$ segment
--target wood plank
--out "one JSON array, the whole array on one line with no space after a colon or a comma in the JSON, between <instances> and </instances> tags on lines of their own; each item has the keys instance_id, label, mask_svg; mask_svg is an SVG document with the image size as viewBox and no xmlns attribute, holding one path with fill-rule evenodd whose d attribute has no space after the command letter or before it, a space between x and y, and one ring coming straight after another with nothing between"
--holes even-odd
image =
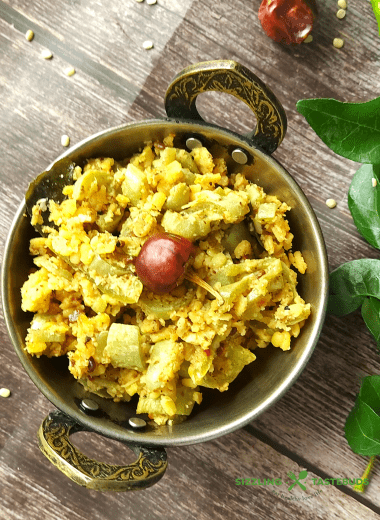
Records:
<instances>
[{"instance_id":1,"label":"wood plank","mask_svg":"<svg viewBox=\"0 0 380 520\"><path fill-rule=\"evenodd\" d=\"M22 408L19 412L16 426L0 452L0 517L12 520L24 520L26 510L28 520L39 520L42 513L44 520L80 520L90 518L94 520L109 520L120 517L147 520L152 518L209 520L217 518L234 519L238 517L251 517L253 502L257 517L268 516L274 520L281 520L285 517L328 520L339 519L365 518L371 520L377 518L378 514L332 485L314 486L321 476L309 471L306 482L306 492L298 487L288 490L292 480L286 475L292 471L297 477L303 467L243 430L213 441L196 445L168 449L169 463L167 473L159 483L147 490L127 494L101 493L85 489L71 482L45 459L36 446L35 433L47 406L45 400L30 388L27 394L14 394L11 399L22 399ZM120 463L123 453L119 446L97 436L86 436L86 450L99 454L113 462ZM271 479L281 479L282 485L254 486L235 485L236 479L242 478Z\"/></svg>"},{"instance_id":2,"label":"wood plank","mask_svg":"<svg viewBox=\"0 0 380 520\"><path fill-rule=\"evenodd\" d=\"M105 127L164 114L163 97L169 80L189 63L216 58L234 58L250 68L274 90L286 108L289 120L288 136L274 155L300 183L318 215L326 239L331 268L354 258L379 255L359 237L347 208L347 190L357 164L334 155L314 134L294 107L299 98L328 96L348 101L368 100L379 93L378 36L370 4L351 0L345 21L335 19L335 1L321 1L321 17L312 44L285 49L266 38L256 17L260 0L238 0L231 2L159 0L158 5L108 2L107 6L90 2L60 2L60 7L46 0L31 3L19 0L0 4L0 37L0 89L0 131L1 187L0 236L2 240L29 181L61 153L60 136L66 132L74 143ZM298 457L330 477L359 477L367 461L351 452L343 436L344 419L352 406L361 376L380 372L379 356L358 312L346 318L328 318L319 343L304 373L284 398L252 424L258 433L263 432L277 447L273 450L244 430L204 445L169 449L170 467L164 479L155 487L136 495L101 495L76 487L47 463L36 447L35 431L51 406L28 379L13 351L1 319L0 330L4 337L0 368L0 384L13 390L12 398L2 401L3 419L0 423L0 517L20 520L41 518L42 510L47 519L115 518L120 516L132 518L183 518L250 517L253 503L256 515L274 518L374 518L379 506L380 469L376 467L365 500L373 504L373 513L354 498L331 486L323 487L323 495L298 503L276 496L268 487L236 486L234 479L242 475L269 478L274 467L284 478L289 470L298 474L300 468L290 459ZM251 129L253 119L244 106L206 95L201 110L208 119L243 133ZM98 451L111 458L119 456L119 447L100 439L81 441L94 453ZM339 51L331 46L332 37L347 33L345 48ZM41 60L40 51L48 46L55 53L52 62ZM64 77L63 68L72 63L79 71L73 78ZM31 26L37 32L34 42L26 42L22 33ZM156 47L148 53L140 48L142 40L152 38ZM330 211L323 202L331 196L338 201L338 207ZM83 29L83 19L92 32Z\"/></svg>"},{"instance_id":3,"label":"wood plank","mask_svg":"<svg viewBox=\"0 0 380 520\"><path fill-rule=\"evenodd\" d=\"M58 10L55 3L43 0L31 3L21 1L2 3L0 14L3 18L14 24L17 29L24 32L30 27L35 33L35 41L48 45L58 54L67 57L79 68L87 68L85 63L89 61L107 69L108 73L116 75L120 83L123 78L137 87L143 84L155 61L162 51L191 4L191 0L184 0L179 3L170 1L150 6L145 1L142 5L134 1L125 3L109 2L107 8L102 4L89 1L79 2L72 9L72 1L63 1ZM142 43L147 40L153 40L154 48L149 51L144 50ZM86 20L87 29L83 30L83 20Z\"/></svg>"}]
</instances>

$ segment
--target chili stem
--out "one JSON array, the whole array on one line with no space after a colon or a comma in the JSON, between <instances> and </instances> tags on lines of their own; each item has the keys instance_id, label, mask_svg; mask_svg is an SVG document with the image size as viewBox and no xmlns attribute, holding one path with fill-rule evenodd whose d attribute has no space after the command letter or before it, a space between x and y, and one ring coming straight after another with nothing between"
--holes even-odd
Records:
<instances>
[{"instance_id":1,"label":"chili stem","mask_svg":"<svg viewBox=\"0 0 380 520\"><path fill-rule=\"evenodd\" d=\"M357 484L353 486L354 491L358 492L359 493L364 493L365 489L368 484L369 483L365 484L364 480L369 478L370 473L373 468L375 461L376 455L372 455L374 456L371 456L368 464L361 478L363 482L361 484Z\"/></svg>"},{"instance_id":2,"label":"chili stem","mask_svg":"<svg viewBox=\"0 0 380 520\"><path fill-rule=\"evenodd\" d=\"M217 291L206 282L203 280L197 275L189 270L185 273L185 278L190 281L200 286L205 289L217 299L220 305L223 305L224 301L222 297L219 293L218 291Z\"/></svg>"}]
</instances>

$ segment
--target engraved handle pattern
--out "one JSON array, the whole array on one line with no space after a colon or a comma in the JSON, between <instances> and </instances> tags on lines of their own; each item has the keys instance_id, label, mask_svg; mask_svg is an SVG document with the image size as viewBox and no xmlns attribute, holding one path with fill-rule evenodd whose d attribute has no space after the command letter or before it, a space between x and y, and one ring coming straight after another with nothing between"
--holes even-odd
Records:
<instances>
[{"instance_id":1,"label":"engraved handle pattern","mask_svg":"<svg viewBox=\"0 0 380 520\"><path fill-rule=\"evenodd\" d=\"M44 455L61 471L73 481L88 488L103 491L129 491L147 488L157 482L165 473L167 466L167 458L165 449L159 447L149 448L132 445L127 445L138 457L135 462L127 466L123 466L107 464L93 460L82 453L70 442L69 437L73 433L87 430L72 419L58 410L49 414L42 423L38 433L39 446Z\"/></svg>"},{"instance_id":2,"label":"engraved handle pattern","mask_svg":"<svg viewBox=\"0 0 380 520\"><path fill-rule=\"evenodd\" d=\"M255 114L257 122L256 128L245 136L254 146L260 147L269 154L275 151L285 136L287 125L287 120L285 112L281 104L271 90L255 75L245 67L231 60L216 60L197 64L186 68L176 76L168 88L165 97L165 106L168 117L203 121L196 107L196 99L199 94L209 91L217 91L230 94L247 104Z\"/></svg>"}]
</instances>

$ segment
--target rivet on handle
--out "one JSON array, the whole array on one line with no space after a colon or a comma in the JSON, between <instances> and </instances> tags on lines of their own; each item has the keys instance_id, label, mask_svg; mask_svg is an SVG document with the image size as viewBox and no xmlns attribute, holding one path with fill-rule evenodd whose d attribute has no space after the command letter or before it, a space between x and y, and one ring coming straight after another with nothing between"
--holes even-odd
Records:
<instances>
[{"instance_id":1,"label":"rivet on handle","mask_svg":"<svg viewBox=\"0 0 380 520\"><path fill-rule=\"evenodd\" d=\"M87 398L82 400L79 406L81 410L88 414L92 414L98 412L99 408L99 406L96 402L92 400Z\"/></svg>"},{"instance_id":2,"label":"rivet on handle","mask_svg":"<svg viewBox=\"0 0 380 520\"><path fill-rule=\"evenodd\" d=\"M141 418L140 418L132 417L134 418L130 418L128 422L131 427L137 430L140 430L146 426L146 421Z\"/></svg>"},{"instance_id":3,"label":"rivet on handle","mask_svg":"<svg viewBox=\"0 0 380 520\"><path fill-rule=\"evenodd\" d=\"M242 165L247 163L248 161L248 157L247 155L242 149L238 148L234 150L233 150L231 154L233 160L237 163Z\"/></svg>"},{"instance_id":4,"label":"rivet on handle","mask_svg":"<svg viewBox=\"0 0 380 520\"><path fill-rule=\"evenodd\" d=\"M189 137L186 141L186 145L189 150L192 150L196 148L201 147L203 146L202 142L197 138L193 137Z\"/></svg>"}]
</instances>

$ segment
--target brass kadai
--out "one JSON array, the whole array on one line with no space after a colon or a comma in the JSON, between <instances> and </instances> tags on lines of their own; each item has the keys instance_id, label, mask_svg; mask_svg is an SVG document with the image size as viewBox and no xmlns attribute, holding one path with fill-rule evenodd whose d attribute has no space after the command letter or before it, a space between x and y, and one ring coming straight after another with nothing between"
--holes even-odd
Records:
<instances>
[{"instance_id":1,"label":"brass kadai","mask_svg":"<svg viewBox=\"0 0 380 520\"><path fill-rule=\"evenodd\" d=\"M33 182L13 221L5 248L1 283L4 313L10 337L21 362L31 379L58 410L49 415L42 424L38 433L40 448L52 463L78 484L94 489L115 491L141 489L153 484L163 476L167 465L165 447L191 444L210 440L234 431L251 421L281 398L302 372L317 343L325 317L328 289L328 267L325 245L318 221L304 193L288 172L271 156L283 139L286 131L286 117L283 107L269 88L249 70L234 61L218 60L193 65L179 73L168 87L165 102L168 119L144 121L112 128L94 135L69 149ZM57 179L67 184L70 171L66 166L72 163L82 166L90 157L109 156L117 160L133 155L147 141L161 140L171 133L176 133L175 146L186 147L186 143L200 142L207 146L217 143L227 151L229 173L243 170L248 179L263 187L268 194L274 194L290 206L289 223L295 237L293 246L302 252L308 265L307 273L300 278L298 289L304 300L311 303L312 313L289 352L283 353L276 349L265 349L254 363L247 366L226 392L217 396L211 391L206 391L202 403L184 423L155 427L148 423L143 429L132 428L129 420L135 416L135 403L118 403L96 396L90 396L96 403L97 412L89 413L79 405L88 395L80 384L73 379L67 368L67 362L61 358L33 358L25 352L24 347L31 316L22 311L20 289L27 277L32 264L27 252L30 238L36 234L25 211L42 197L54 196ZM257 127L246 136L206 123L197 112L196 97L206 91L217 91L230 94L246 103L256 115ZM126 466L111 466L88 458L77 450L69 438L72 433L84 430L94 432L119 441L133 450L137 457L136 463Z\"/></svg>"}]
</instances>

